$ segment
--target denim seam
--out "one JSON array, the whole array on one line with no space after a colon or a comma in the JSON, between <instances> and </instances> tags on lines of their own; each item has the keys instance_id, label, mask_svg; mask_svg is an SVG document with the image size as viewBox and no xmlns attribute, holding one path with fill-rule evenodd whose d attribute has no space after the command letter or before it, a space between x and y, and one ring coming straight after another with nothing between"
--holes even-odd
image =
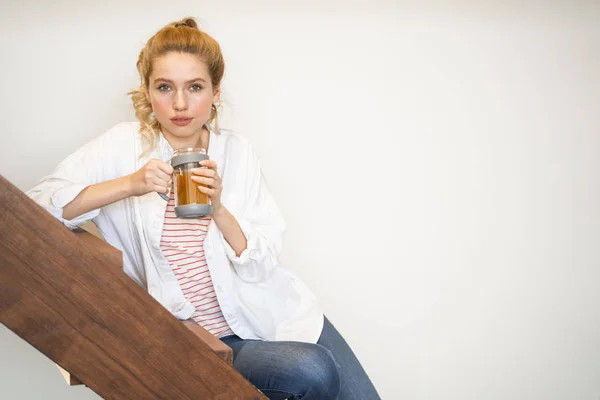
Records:
<instances>
[{"instance_id":1,"label":"denim seam","mask_svg":"<svg viewBox=\"0 0 600 400\"><path fill-rule=\"evenodd\" d=\"M258 389L262 392L264 392L268 391L281 393L290 395L295 397L296 398L301 399L302 395L300 394L296 394L288 391L275 388L264 389L260 389L260 388Z\"/></svg>"}]
</instances>

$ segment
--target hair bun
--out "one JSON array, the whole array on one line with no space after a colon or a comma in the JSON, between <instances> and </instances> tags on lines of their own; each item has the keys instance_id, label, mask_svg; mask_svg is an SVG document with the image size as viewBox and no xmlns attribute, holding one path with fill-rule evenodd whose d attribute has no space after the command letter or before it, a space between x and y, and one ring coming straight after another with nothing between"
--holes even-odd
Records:
<instances>
[{"instance_id":1,"label":"hair bun","mask_svg":"<svg viewBox=\"0 0 600 400\"><path fill-rule=\"evenodd\" d=\"M174 27L176 28L184 26L196 29L198 29L198 26L194 18L188 17L174 23Z\"/></svg>"}]
</instances>

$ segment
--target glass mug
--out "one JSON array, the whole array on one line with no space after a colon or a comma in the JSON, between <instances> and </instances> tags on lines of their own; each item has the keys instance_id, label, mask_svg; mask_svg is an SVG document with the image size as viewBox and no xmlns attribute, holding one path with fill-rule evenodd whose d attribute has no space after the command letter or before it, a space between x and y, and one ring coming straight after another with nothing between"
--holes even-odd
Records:
<instances>
[{"instance_id":1,"label":"glass mug","mask_svg":"<svg viewBox=\"0 0 600 400\"><path fill-rule=\"evenodd\" d=\"M207 194L201 192L198 188L199 184L191 179L194 175L191 169L198 168L207 168L200 165L200 161L209 159L205 148L185 148L175 150L170 162L173 168L173 184L175 208L176 217L189 219L206 217L211 215L212 211L212 206L209 202L209 198ZM162 198L168 201L169 197L165 194L159 193Z\"/></svg>"}]
</instances>

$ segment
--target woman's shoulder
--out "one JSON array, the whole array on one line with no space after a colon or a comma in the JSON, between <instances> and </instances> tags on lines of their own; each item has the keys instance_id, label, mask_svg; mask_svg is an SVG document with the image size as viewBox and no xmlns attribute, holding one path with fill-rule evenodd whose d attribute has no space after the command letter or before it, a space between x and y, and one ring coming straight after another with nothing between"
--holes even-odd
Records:
<instances>
[{"instance_id":1,"label":"woman's shoulder","mask_svg":"<svg viewBox=\"0 0 600 400\"><path fill-rule=\"evenodd\" d=\"M234 155L236 157L244 157L248 156L255 157L254 148L250 139L234 130L228 129L220 129L218 137L218 141L221 143L221 147L228 156Z\"/></svg>"},{"instance_id":2,"label":"woman's shoulder","mask_svg":"<svg viewBox=\"0 0 600 400\"><path fill-rule=\"evenodd\" d=\"M105 132L105 136L113 140L130 140L139 138L141 136L140 131L140 123L136 121L127 121L118 123Z\"/></svg>"},{"instance_id":3,"label":"woman's shoulder","mask_svg":"<svg viewBox=\"0 0 600 400\"><path fill-rule=\"evenodd\" d=\"M234 130L221 128L219 131L219 139L224 143L231 146L235 146L248 147L252 145L249 139L238 132Z\"/></svg>"},{"instance_id":4,"label":"woman's shoulder","mask_svg":"<svg viewBox=\"0 0 600 400\"><path fill-rule=\"evenodd\" d=\"M95 151L103 151L116 152L123 151L128 152L135 148L137 142L139 142L141 135L139 131L139 122L135 122L121 122L114 125L97 136L85 145Z\"/></svg>"},{"instance_id":5,"label":"woman's shoulder","mask_svg":"<svg viewBox=\"0 0 600 400\"><path fill-rule=\"evenodd\" d=\"M96 146L99 145L107 146L114 145L120 145L134 140L140 136L139 129L139 122L120 122L101 133L89 142L88 145Z\"/></svg>"}]
</instances>

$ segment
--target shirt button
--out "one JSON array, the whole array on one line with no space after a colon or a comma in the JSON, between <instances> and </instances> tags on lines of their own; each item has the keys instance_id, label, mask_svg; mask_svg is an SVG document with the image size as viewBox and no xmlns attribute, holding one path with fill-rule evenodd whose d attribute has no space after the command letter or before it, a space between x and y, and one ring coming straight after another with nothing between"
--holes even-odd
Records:
<instances>
[{"instance_id":1,"label":"shirt button","mask_svg":"<svg viewBox=\"0 0 600 400\"><path fill-rule=\"evenodd\" d=\"M219 291L222 291L222 285L216 285L216 289Z\"/></svg>"},{"instance_id":2,"label":"shirt button","mask_svg":"<svg viewBox=\"0 0 600 400\"><path fill-rule=\"evenodd\" d=\"M233 314L229 313L227 313L226 316L228 318L232 318L233 316Z\"/></svg>"}]
</instances>

